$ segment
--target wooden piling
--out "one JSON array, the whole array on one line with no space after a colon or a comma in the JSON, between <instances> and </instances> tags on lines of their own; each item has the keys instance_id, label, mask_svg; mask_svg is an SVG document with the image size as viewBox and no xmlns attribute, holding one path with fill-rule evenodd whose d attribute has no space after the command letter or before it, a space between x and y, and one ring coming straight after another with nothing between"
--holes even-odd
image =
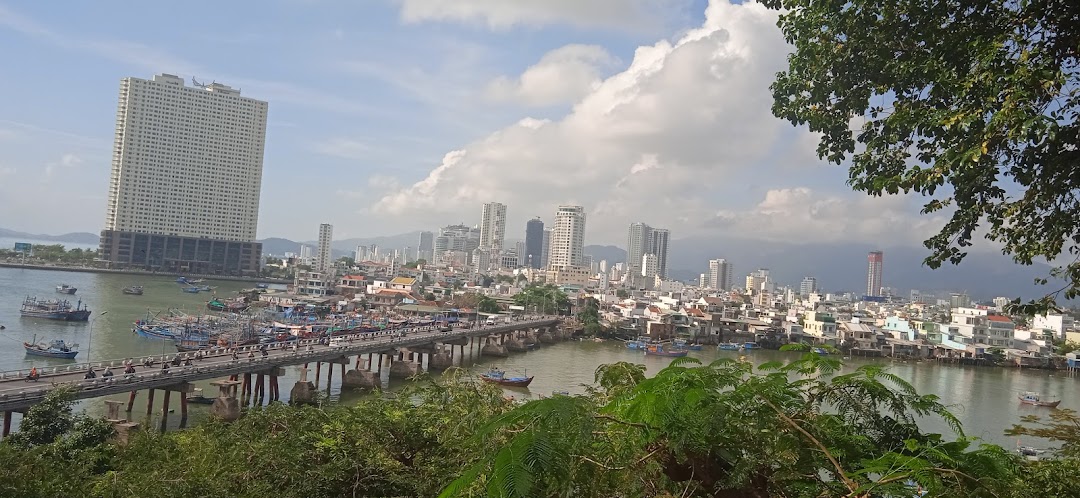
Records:
<instances>
[{"instance_id":1,"label":"wooden piling","mask_svg":"<svg viewBox=\"0 0 1080 498\"><path fill-rule=\"evenodd\" d=\"M167 420L169 411L169 407L171 396L171 391L165 388L164 393L164 398L162 408L162 412L160 424L160 430L163 434L166 430L167 426Z\"/></svg>"},{"instance_id":2,"label":"wooden piling","mask_svg":"<svg viewBox=\"0 0 1080 498\"><path fill-rule=\"evenodd\" d=\"M134 390L130 391L126 411L127 413L131 413L133 409L133 405L135 401L137 392Z\"/></svg>"},{"instance_id":3,"label":"wooden piling","mask_svg":"<svg viewBox=\"0 0 1080 498\"><path fill-rule=\"evenodd\" d=\"M155 393L155 389L148 389L148 396L146 412L146 416L149 417L152 415L153 403Z\"/></svg>"}]
</instances>

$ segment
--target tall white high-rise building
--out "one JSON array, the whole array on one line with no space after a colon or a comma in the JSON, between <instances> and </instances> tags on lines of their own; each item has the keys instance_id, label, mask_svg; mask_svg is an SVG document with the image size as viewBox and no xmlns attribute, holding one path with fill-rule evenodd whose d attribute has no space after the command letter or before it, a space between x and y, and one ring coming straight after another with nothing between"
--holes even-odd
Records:
<instances>
[{"instance_id":1,"label":"tall white high-rise building","mask_svg":"<svg viewBox=\"0 0 1080 498\"><path fill-rule=\"evenodd\" d=\"M132 77L121 79L105 222L99 256L116 268L141 267L171 271L239 274L258 271L262 245L255 242L259 210L268 103L242 96L240 91L219 83L185 85L184 80L174 75L160 74L149 80Z\"/></svg>"},{"instance_id":2,"label":"tall white high-rise building","mask_svg":"<svg viewBox=\"0 0 1080 498\"><path fill-rule=\"evenodd\" d=\"M801 283L799 290L799 294L803 296L808 296L813 293L817 292L817 285L816 278L812 276L805 276Z\"/></svg>"},{"instance_id":3,"label":"tall white high-rise building","mask_svg":"<svg viewBox=\"0 0 1080 498\"><path fill-rule=\"evenodd\" d=\"M557 208L554 226L551 237L550 247L549 268L554 269L559 269L584 266L584 253L583 253L586 217L583 206L562 205Z\"/></svg>"},{"instance_id":4,"label":"tall white high-rise building","mask_svg":"<svg viewBox=\"0 0 1080 498\"><path fill-rule=\"evenodd\" d=\"M502 251L505 237L506 221L506 205L496 202L490 202L483 205L480 229L480 248L491 251Z\"/></svg>"},{"instance_id":5,"label":"tall white high-rise building","mask_svg":"<svg viewBox=\"0 0 1080 498\"><path fill-rule=\"evenodd\" d=\"M712 289L721 290L731 290L733 283L733 269L731 264L724 259L715 259L709 261L709 272L707 275L707 281L706 286Z\"/></svg>"},{"instance_id":6,"label":"tall white high-rise building","mask_svg":"<svg viewBox=\"0 0 1080 498\"><path fill-rule=\"evenodd\" d=\"M656 254L650 253L642 255L641 270L641 275L646 279L651 279L657 276L659 271L658 266L658 258Z\"/></svg>"},{"instance_id":7,"label":"tall white high-rise building","mask_svg":"<svg viewBox=\"0 0 1080 498\"><path fill-rule=\"evenodd\" d=\"M659 276L663 279L668 279L668 255L670 235L670 231L667 229L654 228L651 235L649 251L657 256L657 271L655 276Z\"/></svg>"},{"instance_id":8,"label":"tall white high-rise building","mask_svg":"<svg viewBox=\"0 0 1080 498\"><path fill-rule=\"evenodd\" d=\"M670 231L666 229L654 228L644 223L636 222L630 224L628 231L627 258L631 273L641 274L643 260L642 256L646 254L656 254L658 271L655 273L662 278L667 278L668 274L667 264L670 235Z\"/></svg>"},{"instance_id":9,"label":"tall white high-rise building","mask_svg":"<svg viewBox=\"0 0 1080 498\"><path fill-rule=\"evenodd\" d=\"M320 224L319 228L318 245L317 253L314 268L320 272L325 273L331 270L333 266L332 253L332 246L333 228L331 224Z\"/></svg>"}]
</instances>

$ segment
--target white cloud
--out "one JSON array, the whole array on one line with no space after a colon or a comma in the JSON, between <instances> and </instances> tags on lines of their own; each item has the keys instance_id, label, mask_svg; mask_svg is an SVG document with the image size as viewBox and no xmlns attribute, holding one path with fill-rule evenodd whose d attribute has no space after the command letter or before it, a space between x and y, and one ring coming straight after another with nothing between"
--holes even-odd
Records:
<instances>
[{"instance_id":1,"label":"white cloud","mask_svg":"<svg viewBox=\"0 0 1080 498\"><path fill-rule=\"evenodd\" d=\"M943 216L919 216L912 205L913 199L901 197L877 197L850 194L843 196L823 194L806 187L770 189L757 204L750 208L741 210L721 209L706 221L707 225L762 240L808 243L835 242L846 239L902 245L916 244L938 232L946 220Z\"/></svg>"},{"instance_id":2,"label":"white cloud","mask_svg":"<svg viewBox=\"0 0 1080 498\"><path fill-rule=\"evenodd\" d=\"M618 61L602 47L595 45L571 44L551 51L544 55L537 64L530 66L518 77L513 79L503 76L492 81L488 86L488 97L501 101L517 101L528 105L541 106L574 102L588 93L597 89L601 83L601 70L614 64Z\"/></svg>"},{"instance_id":3,"label":"white cloud","mask_svg":"<svg viewBox=\"0 0 1080 498\"><path fill-rule=\"evenodd\" d=\"M536 26L551 24L569 24L584 27L609 27L638 30L655 28L690 4L689 0L460 0L398 0L401 6L401 18L407 22L440 21L454 21L472 23L481 23L492 29L506 29L517 25Z\"/></svg>"},{"instance_id":4,"label":"white cloud","mask_svg":"<svg viewBox=\"0 0 1080 498\"><path fill-rule=\"evenodd\" d=\"M746 201L748 184L770 184L779 170L818 163L812 154L784 154L784 164L776 164L776 150L787 151L802 133L770 115L772 99L768 86L789 50L775 24L777 14L756 3L732 5L722 0L714 0L707 10L705 23L674 42L664 41L638 48L627 69L604 80L580 100L569 114L558 120L525 119L447 154L440 165L422 180L386 194L373 207L373 212L417 227L438 225L449 219L472 219L483 201L504 200L509 206L511 225L537 213L551 213L558 203L580 202L589 212L588 241L617 243L624 238L626 224L638 220L672 228L680 236L703 230L704 222L723 207ZM843 190L843 178L837 177L834 185Z\"/></svg>"},{"instance_id":5,"label":"white cloud","mask_svg":"<svg viewBox=\"0 0 1080 498\"><path fill-rule=\"evenodd\" d=\"M77 167L84 162L81 157L73 153L64 153L59 159L47 163L45 167L45 177L51 177L55 174L64 170L69 170Z\"/></svg>"}]
</instances>

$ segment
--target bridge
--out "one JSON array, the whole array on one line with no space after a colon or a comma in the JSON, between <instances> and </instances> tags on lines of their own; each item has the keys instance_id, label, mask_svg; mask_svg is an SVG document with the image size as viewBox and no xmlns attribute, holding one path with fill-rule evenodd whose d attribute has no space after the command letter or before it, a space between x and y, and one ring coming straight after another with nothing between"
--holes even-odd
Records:
<instances>
[{"instance_id":1,"label":"bridge","mask_svg":"<svg viewBox=\"0 0 1080 498\"><path fill-rule=\"evenodd\" d=\"M3 413L3 437L9 434L13 413L22 413L45 398L48 393L59 388L69 388L76 400L128 393L127 413L131 413L136 391L149 390L147 416L152 413L154 390L165 390L161 426L165 427L171 391L181 393L181 427L186 423L188 393L192 391L191 381L228 378L214 383L221 390L210 413L227 421L240 416L236 388L241 387L243 398L258 396L260 404L266 392L263 376L269 380L269 399L276 400L279 394L277 379L288 366L316 364L316 384L322 363L341 364L343 387L376 387L378 379L371 370L378 354L378 374L386 362L394 375L396 367L405 367L402 371L412 374L421 372L419 363L411 361L415 353L421 362L424 353L429 355L429 368L445 368L451 365L454 345L476 347L479 353L506 357L508 347L522 351L514 346L523 335L531 339L533 331L547 329L542 338L549 338L561 321L557 316L521 318L495 325L476 324L474 328L458 328L447 331L432 327L416 327L389 331L361 333L270 344L263 355L259 345L238 347L235 351L222 348L207 349L201 359L192 359L190 365L173 366L158 357L152 366L143 366L139 359L134 360L135 374L124 374L125 359L108 360L39 369L40 377L36 382L27 380L29 369L0 371L0 409ZM311 402L316 387L306 379L306 367L291 394L294 402ZM107 401L110 420L117 424L129 421L119 416L120 401ZM356 356L356 370L349 372L345 371L350 356ZM366 368L360 369L360 355L369 354ZM97 374L95 378L87 379L84 374L93 367ZM115 375L107 378L100 376L107 366ZM435 349L437 344L450 345L449 356L442 347ZM251 374L259 375L255 383L251 382ZM409 360L405 358L405 351L411 351ZM328 381L333 372L331 368L327 372Z\"/></svg>"}]
</instances>

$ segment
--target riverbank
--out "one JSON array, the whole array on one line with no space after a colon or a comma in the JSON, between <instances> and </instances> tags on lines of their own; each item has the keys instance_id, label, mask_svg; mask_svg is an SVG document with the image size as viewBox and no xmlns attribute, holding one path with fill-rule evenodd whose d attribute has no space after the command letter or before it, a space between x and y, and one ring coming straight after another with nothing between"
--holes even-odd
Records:
<instances>
[{"instance_id":1,"label":"riverbank","mask_svg":"<svg viewBox=\"0 0 1080 498\"><path fill-rule=\"evenodd\" d=\"M106 269L93 267L73 266L50 265L4 262L0 262L0 268L30 269L52 271L60 271L86 273L117 274L122 275L155 276L162 276L177 275L172 273L137 270ZM183 276L216 280L245 282L291 284L292 280L276 278L262 277L232 276L199 274L188 273Z\"/></svg>"}]
</instances>

